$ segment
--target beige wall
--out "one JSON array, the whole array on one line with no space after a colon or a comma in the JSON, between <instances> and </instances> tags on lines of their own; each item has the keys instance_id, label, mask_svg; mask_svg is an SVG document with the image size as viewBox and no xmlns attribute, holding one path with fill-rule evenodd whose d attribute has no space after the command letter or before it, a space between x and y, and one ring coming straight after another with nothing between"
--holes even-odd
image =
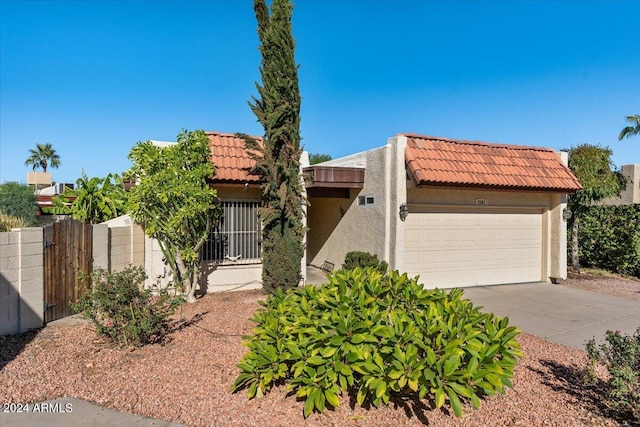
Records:
<instances>
[{"instance_id":1,"label":"beige wall","mask_svg":"<svg viewBox=\"0 0 640 427\"><path fill-rule=\"evenodd\" d=\"M222 201L247 201L245 200L260 201L261 199L261 190L258 184L251 184L245 189L241 186L225 186L215 187L217 193L217 197Z\"/></svg>"},{"instance_id":2,"label":"beige wall","mask_svg":"<svg viewBox=\"0 0 640 427\"><path fill-rule=\"evenodd\" d=\"M93 226L93 268L101 268L111 272L121 271L131 266L145 267L145 238L144 233L141 227L123 219L129 217L123 217L116 219L119 221L111 221Z\"/></svg>"},{"instance_id":3,"label":"beige wall","mask_svg":"<svg viewBox=\"0 0 640 427\"><path fill-rule=\"evenodd\" d=\"M627 180L625 190L622 191L619 197L608 198L601 201L599 204L608 205L617 205L640 204L640 164L633 164L629 165L623 165L621 168L621 172Z\"/></svg>"},{"instance_id":4,"label":"beige wall","mask_svg":"<svg viewBox=\"0 0 640 427\"><path fill-rule=\"evenodd\" d=\"M38 188L49 186L52 184L52 177L51 173L47 172L27 172L27 184L34 185Z\"/></svg>"},{"instance_id":5,"label":"beige wall","mask_svg":"<svg viewBox=\"0 0 640 427\"><path fill-rule=\"evenodd\" d=\"M203 262L201 267L200 288L208 293L215 292L241 290L262 289L262 264L240 264L218 265L215 263Z\"/></svg>"},{"instance_id":6,"label":"beige wall","mask_svg":"<svg viewBox=\"0 0 640 427\"><path fill-rule=\"evenodd\" d=\"M0 335L12 334L25 332L30 329L42 327L44 322L43 303L43 228L24 228L0 233Z\"/></svg>"}]
</instances>

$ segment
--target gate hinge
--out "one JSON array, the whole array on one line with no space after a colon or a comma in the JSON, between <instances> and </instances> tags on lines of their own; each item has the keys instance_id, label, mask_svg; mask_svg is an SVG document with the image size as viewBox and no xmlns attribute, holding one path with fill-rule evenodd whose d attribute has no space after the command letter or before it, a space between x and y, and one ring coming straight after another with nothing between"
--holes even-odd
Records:
<instances>
[{"instance_id":1,"label":"gate hinge","mask_svg":"<svg viewBox=\"0 0 640 427\"><path fill-rule=\"evenodd\" d=\"M43 240L43 249L45 249L50 246L54 246L56 242Z\"/></svg>"},{"instance_id":2,"label":"gate hinge","mask_svg":"<svg viewBox=\"0 0 640 427\"><path fill-rule=\"evenodd\" d=\"M58 304L50 304L45 301L43 303L43 311L45 311L52 307L56 306Z\"/></svg>"}]
</instances>

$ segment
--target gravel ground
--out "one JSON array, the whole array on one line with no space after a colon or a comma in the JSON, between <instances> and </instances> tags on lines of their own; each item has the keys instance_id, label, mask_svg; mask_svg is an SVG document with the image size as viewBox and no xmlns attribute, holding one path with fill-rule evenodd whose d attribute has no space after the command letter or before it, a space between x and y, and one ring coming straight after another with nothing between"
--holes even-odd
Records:
<instances>
[{"instance_id":1,"label":"gravel ground","mask_svg":"<svg viewBox=\"0 0 640 427\"><path fill-rule=\"evenodd\" d=\"M205 295L196 304L186 305L176 315L168 342L132 351L113 349L96 337L90 326L83 322L70 326L48 326L37 332L0 339L0 403L27 403L67 396L88 400L113 409L190 425L241 426L402 426L419 425L442 426L619 426L617 422L608 418L598 390L583 385L581 373L587 361L584 351L551 343L524 333L518 337L526 356L516 368L513 388L505 394L485 398L479 411L467 406L465 418L459 420L445 410L432 409L427 402L397 402L388 407L367 410L351 406L346 395L340 408L302 419L302 403L286 393L283 387L272 390L264 399L247 400L245 392L232 394L229 390L237 374L236 365L247 349L241 345L241 336L250 333L253 323L248 320L264 296L259 290ZM612 279L594 275L583 275L566 281L563 285L627 296L636 299L640 298L640 281L620 278Z\"/></svg>"}]
</instances>

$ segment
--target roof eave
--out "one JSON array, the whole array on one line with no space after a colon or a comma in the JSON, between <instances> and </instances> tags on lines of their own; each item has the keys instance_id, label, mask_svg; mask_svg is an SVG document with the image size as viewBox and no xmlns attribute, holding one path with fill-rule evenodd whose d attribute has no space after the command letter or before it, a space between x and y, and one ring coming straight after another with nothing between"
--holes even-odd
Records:
<instances>
[{"instance_id":1,"label":"roof eave","mask_svg":"<svg viewBox=\"0 0 640 427\"><path fill-rule=\"evenodd\" d=\"M520 186L493 185L487 184L472 184L464 183L442 182L429 182L423 181L416 184L417 188L431 188L438 187L466 189L472 189L514 191L541 192L569 194L574 194L582 188L564 188L542 187Z\"/></svg>"}]
</instances>

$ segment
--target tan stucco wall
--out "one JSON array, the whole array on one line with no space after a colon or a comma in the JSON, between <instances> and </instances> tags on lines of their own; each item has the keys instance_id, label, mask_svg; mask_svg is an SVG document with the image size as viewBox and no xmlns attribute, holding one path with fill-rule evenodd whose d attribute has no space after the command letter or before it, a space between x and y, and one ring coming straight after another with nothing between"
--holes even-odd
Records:
<instances>
[{"instance_id":1,"label":"tan stucco wall","mask_svg":"<svg viewBox=\"0 0 640 427\"><path fill-rule=\"evenodd\" d=\"M619 197L608 198L603 200L597 204L608 205L617 205L640 204L640 164L621 165L621 172L626 180L626 188L620 193Z\"/></svg>"},{"instance_id":2,"label":"tan stucco wall","mask_svg":"<svg viewBox=\"0 0 640 427\"><path fill-rule=\"evenodd\" d=\"M348 157L349 165L366 166L364 187L360 190L350 190L350 198L310 198L308 211L307 264L321 266L324 261L332 262L337 269L341 266L347 253L354 250L365 251L375 254L381 259L385 259L385 248L389 246L385 241L387 237L385 230L389 228L385 221L388 205L386 190L388 186L386 170L388 147L380 148ZM374 205L357 206L357 196L374 196ZM338 159L328 162L335 166L343 166Z\"/></svg>"},{"instance_id":3,"label":"tan stucco wall","mask_svg":"<svg viewBox=\"0 0 640 427\"><path fill-rule=\"evenodd\" d=\"M488 203L488 207L514 206L523 207L543 207L547 208L551 207L553 197L551 193L537 192L485 190L471 190L451 188L441 188L433 187L417 188L409 183L412 187L407 189L407 200L409 204L446 205L475 206L476 199L486 199Z\"/></svg>"},{"instance_id":4,"label":"tan stucco wall","mask_svg":"<svg viewBox=\"0 0 640 427\"><path fill-rule=\"evenodd\" d=\"M234 186L235 187L224 186L214 187L217 192L217 197L222 201L243 201L247 200L256 201L261 201L261 191L258 184L251 184L246 190L242 187Z\"/></svg>"}]
</instances>

